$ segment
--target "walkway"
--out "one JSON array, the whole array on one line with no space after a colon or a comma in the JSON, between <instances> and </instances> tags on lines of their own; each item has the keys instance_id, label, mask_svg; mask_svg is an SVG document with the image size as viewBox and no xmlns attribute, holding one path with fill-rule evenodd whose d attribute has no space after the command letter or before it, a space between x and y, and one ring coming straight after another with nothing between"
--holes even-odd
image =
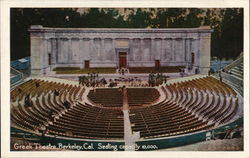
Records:
<instances>
[{"instance_id":1,"label":"walkway","mask_svg":"<svg viewBox=\"0 0 250 158\"><path fill-rule=\"evenodd\" d=\"M143 81L148 81L148 73L131 73L127 74L123 74L125 75L117 74L99 74L99 78L105 78L106 80L113 79L111 80L118 79L119 77L128 78L132 78L137 77ZM78 77L81 76L85 76L88 74L60 74L51 73L46 76L48 77L62 78L70 80L78 81ZM168 76L172 79L181 78L180 73L164 73L162 74ZM191 76L197 76L192 73L189 73L184 77L183 78Z\"/></svg>"},{"instance_id":2,"label":"walkway","mask_svg":"<svg viewBox=\"0 0 250 158\"><path fill-rule=\"evenodd\" d=\"M133 135L131 123L129 117L129 109L128 100L127 89L125 89L127 88L123 89L123 106L124 122L124 135L125 147L125 151L135 151L135 145L136 139L134 139L134 135Z\"/></svg>"}]
</instances>

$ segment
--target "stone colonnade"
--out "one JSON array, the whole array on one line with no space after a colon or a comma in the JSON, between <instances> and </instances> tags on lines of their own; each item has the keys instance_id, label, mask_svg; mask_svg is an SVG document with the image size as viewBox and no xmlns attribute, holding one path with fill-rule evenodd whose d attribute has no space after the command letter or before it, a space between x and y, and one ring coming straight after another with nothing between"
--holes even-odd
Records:
<instances>
[{"instance_id":1,"label":"stone colonnade","mask_svg":"<svg viewBox=\"0 0 250 158\"><path fill-rule=\"evenodd\" d=\"M151 67L155 66L155 61L159 60L161 66L184 66L193 68L199 68L201 73L206 73L210 64L210 38L211 30L208 28L182 29L84 29L86 28L78 29L68 28L63 29L51 28L45 28L41 26L33 26L29 29L31 36L31 68L33 74L45 74L52 69L56 67L69 67L71 66L84 68L86 66L83 62L89 61L91 67L119 67L119 53L122 52L126 53L127 67Z\"/></svg>"}]
</instances>

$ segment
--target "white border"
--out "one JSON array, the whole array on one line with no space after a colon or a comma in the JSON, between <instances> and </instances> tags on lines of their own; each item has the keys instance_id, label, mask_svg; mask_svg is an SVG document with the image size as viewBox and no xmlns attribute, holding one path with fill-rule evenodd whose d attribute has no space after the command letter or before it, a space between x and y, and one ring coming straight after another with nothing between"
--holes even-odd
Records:
<instances>
[{"instance_id":1,"label":"white border","mask_svg":"<svg viewBox=\"0 0 250 158\"><path fill-rule=\"evenodd\" d=\"M250 101L249 92L249 40L249 0L205 0L207 1L199 0L165 0L157 1L135 0L118 1L112 0L94 0L90 1L68 0L28 0L0 0L0 20L1 41L0 45L1 51L1 153L3 157L118 157L134 157L138 158L143 157L197 157L214 157L212 158L221 157L235 157L239 158L244 157L249 157L249 99ZM244 8L244 128L244 152L239 151L235 152L231 152L227 151L223 152L215 152L211 151L207 152L197 152L199 151L188 152L180 151L176 152L162 151L140 152L92 152L94 151L87 152L83 151L79 152L74 152L70 151L64 152L24 152L10 152L10 117L9 113L10 107L9 103L10 97L9 98L10 91L9 87L10 83L10 76L9 72L10 64L10 18L9 9L12 7L55 7L59 8L64 7L106 7L113 8L111 7L122 8L130 7L139 8L145 8L149 7L154 8L172 7L187 8L193 7L204 8L221 8L240 7Z\"/></svg>"}]
</instances>

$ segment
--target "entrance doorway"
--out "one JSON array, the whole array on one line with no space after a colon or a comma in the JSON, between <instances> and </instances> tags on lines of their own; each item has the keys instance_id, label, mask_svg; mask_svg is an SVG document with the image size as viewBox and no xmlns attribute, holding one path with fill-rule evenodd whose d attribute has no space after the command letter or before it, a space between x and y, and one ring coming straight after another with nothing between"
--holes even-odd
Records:
<instances>
[{"instance_id":1,"label":"entrance doorway","mask_svg":"<svg viewBox=\"0 0 250 158\"><path fill-rule=\"evenodd\" d=\"M84 63L84 68L87 68L85 69L89 68L89 60L85 60Z\"/></svg>"},{"instance_id":2,"label":"entrance doorway","mask_svg":"<svg viewBox=\"0 0 250 158\"><path fill-rule=\"evenodd\" d=\"M127 66L127 53L125 52L119 52L119 68L126 68Z\"/></svg>"},{"instance_id":3,"label":"entrance doorway","mask_svg":"<svg viewBox=\"0 0 250 158\"><path fill-rule=\"evenodd\" d=\"M157 70L160 69L160 60L155 60L155 67Z\"/></svg>"},{"instance_id":4,"label":"entrance doorway","mask_svg":"<svg viewBox=\"0 0 250 158\"><path fill-rule=\"evenodd\" d=\"M192 64L194 64L195 60L195 55L196 54L192 53L192 62L191 60Z\"/></svg>"}]
</instances>

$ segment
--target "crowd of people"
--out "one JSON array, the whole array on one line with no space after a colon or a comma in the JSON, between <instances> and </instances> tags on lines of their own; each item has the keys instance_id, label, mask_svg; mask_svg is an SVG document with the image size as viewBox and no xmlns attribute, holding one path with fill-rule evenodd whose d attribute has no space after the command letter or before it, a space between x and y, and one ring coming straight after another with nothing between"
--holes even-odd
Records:
<instances>
[{"instance_id":1,"label":"crowd of people","mask_svg":"<svg viewBox=\"0 0 250 158\"><path fill-rule=\"evenodd\" d=\"M116 83L116 85L121 84L129 86L134 87L146 86L144 82L140 79L137 77L127 77L129 78L124 77L120 77L112 80L109 81Z\"/></svg>"},{"instance_id":2,"label":"crowd of people","mask_svg":"<svg viewBox=\"0 0 250 158\"><path fill-rule=\"evenodd\" d=\"M170 77L162 74L164 73L150 73L149 75L148 82L149 86L155 87L153 86L158 86L164 83L167 83L167 79Z\"/></svg>"},{"instance_id":3,"label":"crowd of people","mask_svg":"<svg viewBox=\"0 0 250 158\"><path fill-rule=\"evenodd\" d=\"M167 79L170 77L162 74L164 73L150 73L149 76L148 81L143 81L138 77L137 76L133 77L120 77L112 79L112 78L107 80L103 77L101 78L98 73L88 73L87 75L79 76L78 78L79 82L79 86L80 85L88 87L94 87L92 88L99 87L117 87L119 84L128 86L129 87L147 87L152 86L150 87L157 86L158 86L164 83L167 83Z\"/></svg>"},{"instance_id":4,"label":"crowd of people","mask_svg":"<svg viewBox=\"0 0 250 158\"><path fill-rule=\"evenodd\" d=\"M129 72L128 68L122 68L124 67L120 68L119 67L118 72L119 74L124 75L124 74Z\"/></svg>"},{"instance_id":5,"label":"crowd of people","mask_svg":"<svg viewBox=\"0 0 250 158\"><path fill-rule=\"evenodd\" d=\"M107 82L105 78L101 78L100 80L99 73L89 73L86 75L80 76L78 77L79 85L85 86L88 87L106 87L104 86L108 83Z\"/></svg>"}]
</instances>

